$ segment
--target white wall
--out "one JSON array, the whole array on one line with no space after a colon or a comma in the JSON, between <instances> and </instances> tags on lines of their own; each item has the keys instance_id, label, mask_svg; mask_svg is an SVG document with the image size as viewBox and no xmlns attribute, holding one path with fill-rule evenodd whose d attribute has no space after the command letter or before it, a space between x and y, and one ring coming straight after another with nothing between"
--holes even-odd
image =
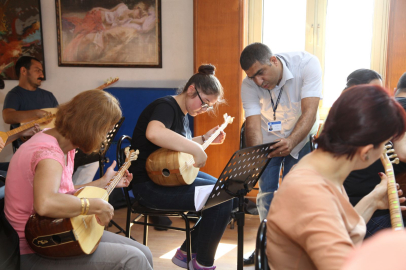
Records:
<instances>
[{"instance_id":1,"label":"white wall","mask_svg":"<svg viewBox=\"0 0 406 270\"><path fill-rule=\"evenodd\" d=\"M120 80L113 86L118 87L181 87L193 73L193 0L161 0L162 24L162 60L163 64L161 69L153 68L120 68L68 67L58 67L57 37L56 26L55 0L41 0L42 24L46 74L47 80L43 82L41 88L52 91L60 104L69 100L77 94L85 90L92 89L104 83L104 80L110 77L119 77ZM5 81L6 88L0 92L0 106L3 107L4 99L9 90L18 85L18 81ZM8 145L2 152L0 156L0 161L9 161L12 155L11 145ZM2 119L0 119L0 130L5 131L9 130L9 125L6 125Z\"/></svg>"}]
</instances>

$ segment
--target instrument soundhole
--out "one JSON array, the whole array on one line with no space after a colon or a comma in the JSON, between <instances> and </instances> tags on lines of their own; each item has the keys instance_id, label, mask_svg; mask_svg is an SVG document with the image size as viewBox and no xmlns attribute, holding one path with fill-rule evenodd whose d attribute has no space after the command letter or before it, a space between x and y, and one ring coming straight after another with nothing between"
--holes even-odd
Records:
<instances>
[{"instance_id":1,"label":"instrument soundhole","mask_svg":"<svg viewBox=\"0 0 406 270\"><path fill-rule=\"evenodd\" d=\"M170 171L169 170L165 168L165 169L162 170L162 175L165 177L169 177L170 175Z\"/></svg>"},{"instance_id":2,"label":"instrument soundhole","mask_svg":"<svg viewBox=\"0 0 406 270\"><path fill-rule=\"evenodd\" d=\"M56 244L60 244L62 241L61 239L58 235L54 235L53 234L52 239Z\"/></svg>"}]
</instances>

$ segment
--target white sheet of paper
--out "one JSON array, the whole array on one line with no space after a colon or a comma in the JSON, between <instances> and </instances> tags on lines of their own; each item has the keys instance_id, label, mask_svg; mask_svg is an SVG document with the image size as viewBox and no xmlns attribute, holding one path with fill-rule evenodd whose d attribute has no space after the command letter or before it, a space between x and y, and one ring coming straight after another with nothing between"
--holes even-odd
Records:
<instances>
[{"instance_id":1,"label":"white sheet of paper","mask_svg":"<svg viewBox=\"0 0 406 270\"><path fill-rule=\"evenodd\" d=\"M195 189L195 193L194 200L196 211L198 211L202 209L206 202L210 194L214 187L214 185L208 185L204 186L196 186Z\"/></svg>"}]
</instances>

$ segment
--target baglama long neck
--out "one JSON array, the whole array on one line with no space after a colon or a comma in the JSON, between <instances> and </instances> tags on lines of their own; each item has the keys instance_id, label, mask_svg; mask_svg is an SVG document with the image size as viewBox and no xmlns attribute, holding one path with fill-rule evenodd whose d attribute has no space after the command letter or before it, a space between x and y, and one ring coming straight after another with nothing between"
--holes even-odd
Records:
<instances>
[{"instance_id":1,"label":"baglama long neck","mask_svg":"<svg viewBox=\"0 0 406 270\"><path fill-rule=\"evenodd\" d=\"M391 220L392 229L397 230L404 230L404 225L401 211L400 206L398 194L394 173L393 167L385 151L381 156L381 161L385 169L385 173L387 177L387 191L389 203L389 207Z\"/></svg>"},{"instance_id":2,"label":"baglama long neck","mask_svg":"<svg viewBox=\"0 0 406 270\"><path fill-rule=\"evenodd\" d=\"M120 181L122 178L127 169L129 168L131 164L131 160L128 160L123 164L117 173L107 184L104 188L110 196L111 193Z\"/></svg>"},{"instance_id":3,"label":"baglama long neck","mask_svg":"<svg viewBox=\"0 0 406 270\"><path fill-rule=\"evenodd\" d=\"M228 123L226 120L212 135L208 138L202 146L203 149L205 150L217 137L221 132L222 131L227 127Z\"/></svg>"},{"instance_id":4,"label":"baglama long neck","mask_svg":"<svg viewBox=\"0 0 406 270\"><path fill-rule=\"evenodd\" d=\"M6 132L7 135L10 136L14 135L18 133L28 129L32 127L36 124L40 124L45 122L55 117L55 114L51 116L47 116L36 120L29 123L23 125L19 127Z\"/></svg>"}]
</instances>

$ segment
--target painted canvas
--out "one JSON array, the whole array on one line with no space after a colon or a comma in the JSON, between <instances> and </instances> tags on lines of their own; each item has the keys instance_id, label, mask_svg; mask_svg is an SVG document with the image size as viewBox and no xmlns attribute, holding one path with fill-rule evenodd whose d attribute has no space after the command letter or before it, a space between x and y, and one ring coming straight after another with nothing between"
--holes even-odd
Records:
<instances>
[{"instance_id":1,"label":"painted canvas","mask_svg":"<svg viewBox=\"0 0 406 270\"><path fill-rule=\"evenodd\" d=\"M35 57L41 61L44 65L44 52L43 48L41 22L40 0L0 0L0 77L6 80L17 79L14 69L14 65L18 58L23 55L27 55Z\"/></svg>"},{"instance_id":2,"label":"painted canvas","mask_svg":"<svg viewBox=\"0 0 406 270\"><path fill-rule=\"evenodd\" d=\"M161 17L160 0L56 0L58 39L58 58L60 66L98 66L121 67L162 67L161 38Z\"/></svg>"}]
</instances>

